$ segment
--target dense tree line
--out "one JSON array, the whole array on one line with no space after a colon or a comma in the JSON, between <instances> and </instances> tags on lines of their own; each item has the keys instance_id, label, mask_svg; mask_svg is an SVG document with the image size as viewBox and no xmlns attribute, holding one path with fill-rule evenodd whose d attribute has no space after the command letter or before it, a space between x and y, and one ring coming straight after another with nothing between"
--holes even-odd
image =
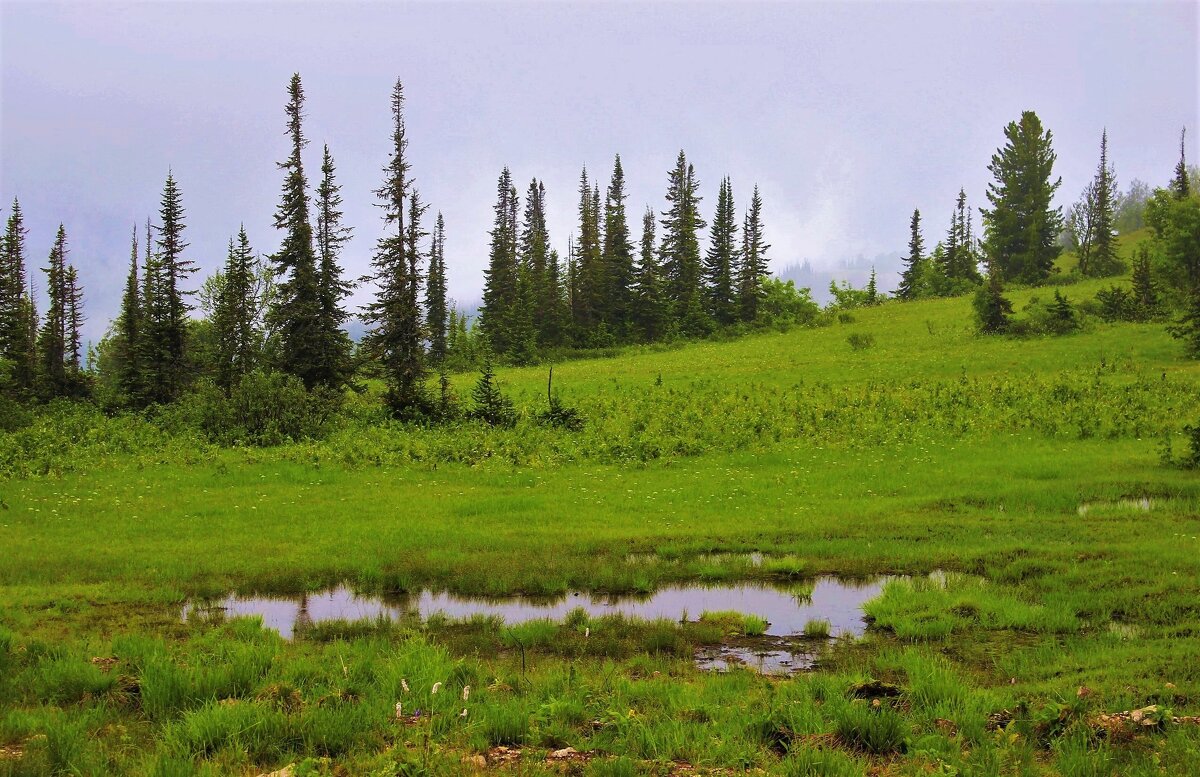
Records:
<instances>
[{"instance_id":1,"label":"dense tree line","mask_svg":"<svg viewBox=\"0 0 1200 777\"><path fill-rule=\"evenodd\" d=\"M449 301L446 285L446 225L440 212L431 220L410 165L403 84L397 80L391 94L390 152L376 196L384 218L366 281L376 292L360 314L369 328L357 349L345 331L353 282L344 277L341 256L352 232L343 222L341 189L329 145L323 145L315 188L306 176L305 95L299 75L292 75L283 112L288 141L274 223L281 242L267 257L255 253L244 225L230 238L224 265L195 290L182 187L168 170L155 222L134 228L119 315L89 361L82 349L83 294L69 256L65 227L60 226L44 272L48 308L39 318L26 257L24 214L14 200L0 249L0 387L10 399L82 397L95 387L106 405L136 408L172 403L202 382L230 398L240 391L282 391L337 399L359 374L376 374L387 383L386 404L397 418L444 418L452 401L444 371L502 359L521 364L574 349L697 337L805 315L807 296L769 278L762 197L756 185L740 214L731 178L720 179L710 220L702 213L699 177L682 149L667 174L664 209L642 209L640 231L631 222L625 170L618 154L604 187L584 168L579 176L577 226L560 255L548 230L546 185L534 177L521 195L507 166L498 177L482 305L476 326ZM1096 174L1065 218L1052 202L1058 186L1051 134L1031 111L1004 128L1005 144L994 153L980 237L965 191L958 191L944 237L927 251L921 211L912 211L905 267L896 296L902 300L976 292L975 305L981 331L1007 331L1013 308L1003 294L1007 283L1040 284L1052 278L1063 243L1077 256L1081 275L1102 276L1121 272L1115 237L1120 224L1146 222L1156 238L1135 255L1131 288L1111 287L1095 299L1103 317L1147 320L1173 308L1185 311L1172 327L1200 355L1200 206L1182 151L1169 188L1148 194L1140 181L1120 196L1104 131ZM866 289L832 286L838 308L883 302L873 271ZM1046 315L1064 332L1078 317L1068 299L1057 291ZM443 372L437 392L427 386L432 372ZM504 408L492 403L486 414L502 417Z\"/></svg>"},{"instance_id":2,"label":"dense tree line","mask_svg":"<svg viewBox=\"0 0 1200 777\"><path fill-rule=\"evenodd\" d=\"M700 213L699 181L682 150L668 175L667 208L658 220L649 206L643 214L640 241L635 244L629 222L624 171L618 154L604 195L584 167L578 189L578 238L569 240L565 264L551 248L546 223L544 182L534 179L527 188L523 210L508 167L499 175L480 326L492 350L520 363L534 358L538 353L564 347L593 347L705 335L719 329L757 321L767 262L762 198L756 186L749 207L740 220L735 207L732 180L722 179L705 254L701 254L701 231L708 225Z\"/></svg>"}]
</instances>

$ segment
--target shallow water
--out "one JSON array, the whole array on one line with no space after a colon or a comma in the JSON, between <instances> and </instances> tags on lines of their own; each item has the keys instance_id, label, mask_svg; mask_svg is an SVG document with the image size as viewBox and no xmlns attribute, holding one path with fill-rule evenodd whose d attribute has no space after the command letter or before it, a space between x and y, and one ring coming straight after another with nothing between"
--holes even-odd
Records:
<instances>
[{"instance_id":1,"label":"shallow water","mask_svg":"<svg viewBox=\"0 0 1200 777\"><path fill-rule=\"evenodd\" d=\"M648 595L602 595L577 592L554 598L508 597L502 598L467 597L427 590L408 596L361 596L344 587L298 597L244 597L232 595L218 602L188 604L182 614L221 612L228 616L261 615L265 625L289 639L297 629L320 621L425 618L439 612L454 620L479 616L498 616L509 626L539 619L563 620L573 609L581 608L593 617L616 614L642 619L697 620L704 611L735 611L768 619L767 637L781 637L803 633L805 624L812 620L828 620L831 636L862 634L865 629L861 608L864 603L879 594L885 578L852 581L823 577L804 585L774 586L749 583L713 586L691 585L668 586Z\"/></svg>"}]
</instances>

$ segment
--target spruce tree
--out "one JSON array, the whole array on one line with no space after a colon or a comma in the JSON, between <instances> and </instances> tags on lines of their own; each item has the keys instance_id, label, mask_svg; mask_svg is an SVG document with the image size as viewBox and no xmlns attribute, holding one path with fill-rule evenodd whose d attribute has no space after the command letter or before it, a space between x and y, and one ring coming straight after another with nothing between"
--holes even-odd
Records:
<instances>
[{"instance_id":1,"label":"spruce tree","mask_svg":"<svg viewBox=\"0 0 1200 777\"><path fill-rule=\"evenodd\" d=\"M444 253L445 237L443 215L439 212L436 219L430 250L430 258L425 291L426 323L428 333L430 358L433 363L441 364L447 356L448 330L447 292Z\"/></svg>"},{"instance_id":2,"label":"spruce tree","mask_svg":"<svg viewBox=\"0 0 1200 777\"><path fill-rule=\"evenodd\" d=\"M1114 274L1121 270L1121 263L1118 258L1114 227L1117 186L1113 169L1108 159L1107 146L1107 130L1102 133L1100 161L1090 189L1091 193L1090 222L1087 267L1080 267L1087 275L1102 276Z\"/></svg>"},{"instance_id":3,"label":"spruce tree","mask_svg":"<svg viewBox=\"0 0 1200 777\"><path fill-rule=\"evenodd\" d=\"M480 325L494 353L507 353L512 344L512 320L516 313L519 300L516 226L513 220L515 194L509 169L505 167L500 174L497 184L497 199L495 207L488 266L485 270L485 276L482 305L480 311Z\"/></svg>"},{"instance_id":4,"label":"spruce tree","mask_svg":"<svg viewBox=\"0 0 1200 777\"><path fill-rule=\"evenodd\" d=\"M68 341L69 312L66 256L67 252L65 228L60 224L44 271L47 277L48 311L38 336L39 380L43 397L49 399L66 396L70 393Z\"/></svg>"},{"instance_id":5,"label":"spruce tree","mask_svg":"<svg viewBox=\"0 0 1200 777\"><path fill-rule=\"evenodd\" d=\"M332 375L340 374L339 365L330 363L322 336L322 306L320 277L313 245L313 231L310 221L307 182L303 166L302 153L308 142L303 133L304 97L300 76L297 72L291 78L288 90L289 99L285 109L287 129L291 142L291 154L277 166L285 173L280 202L275 214L274 227L284 231L283 243L271 259L274 274L279 280L269 319L270 326L278 336L279 368L299 378L308 389L328 382Z\"/></svg>"},{"instance_id":6,"label":"spruce tree","mask_svg":"<svg viewBox=\"0 0 1200 777\"><path fill-rule=\"evenodd\" d=\"M141 291L138 273L139 252L137 224L132 228L130 266L116 324L117 336L118 384L127 401L133 402L142 395L141 383L142 377L141 361L142 307L140 296Z\"/></svg>"},{"instance_id":7,"label":"spruce tree","mask_svg":"<svg viewBox=\"0 0 1200 777\"><path fill-rule=\"evenodd\" d=\"M720 326L728 326L734 322L737 312L734 281L738 273L738 260L736 234L738 228L730 178L725 176L720 185L716 210L710 229L710 245L703 263L703 271L708 315Z\"/></svg>"},{"instance_id":8,"label":"spruce tree","mask_svg":"<svg viewBox=\"0 0 1200 777\"><path fill-rule=\"evenodd\" d=\"M1181 131L1180 144L1180 157L1174 172L1174 176L1170 185L1170 189L1178 199L1185 199L1190 196L1190 185L1185 154L1185 149L1186 127Z\"/></svg>"},{"instance_id":9,"label":"spruce tree","mask_svg":"<svg viewBox=\"0 0 1200 777\"><path fill-rule=\"evenodd\" d=\"M1061 210L1052 206L1053 197L1062 180L1052 178L1056 156L1052 148L1052 133L1044 129L1035 112L1025 111L1018 122L1010 122L1005 129L1006 144L993 155L989 169L995 180L989 185L987 195L992 208L982 211L986 231L985 246L990 262L990 273L1029 283L1041 282L1047 278L1061 249L1056 243L1062 224Z\"/></svg>"},{"instance_id":10,"label":"spruce tree","mask_svg":"<svg viewBox=\"0 0 1200 777\"><path fill-rule=\"evenodd\" d=\"M223 280L213 316L214 337L216 341L216 383L228 391L258 365L261 339L258 323L258 300L256 296L256 284L253 253L244 226L240 228L236 244L231 238L223 274Z\"/></svg>"},{"instance_id":11,"label":"spruce tree","mask_svg":"<svg viewBox=\"0 0 1200 777\"><path fill-rule=\"evenodd\" d=\"M340 263L341 250L351 237L352 229L343 224L341 188L335 181L335 168L328 145L324 145L321 170L322 178L316 192L316 223L317 281L320 306L317 324L317 341L313 344L317 368L314 378L316 384L331 387L342 387L350 381L352 373L351 355L352 343L343 327L349 316L342 303L352 292L352 285L342 278L343 270Z\"/></svg>"},{"instance_id":12,"label":"spruce tree","mask_svg":"<svg viewBox=\"0 0 1200 777\"><path fill-rule=\"evenodd\" d=\"M140 394L134 397L135 404L140 406L171 401L170 382L171 361L164 332L167 320L166 296L163 292L164 285L161 262L156 251L151 222L148 218L145 225L146 233L140 305L141 325L137 343L140 374L137 382Z\"/></svg>"},{"instance_id":13,"label":"spruce tree","mask_svg":"<svg viewBox=\"0 0 1200 777\"><path fill-rule=\"evenodd\" d=\"M1139 245L1133 264L1132 275L1132 294L1137 316L1140 320L1145 320L1154 315L1158 305L1158 297L1151 273L1148 245L1144 242Z\"/></svg>"},{"instance_id":14,"label":"spruce tree","mask_svg":"<svg viewBox=\"0 0 1200 777\"><path fill-rule=\"evenodd\" d=\"M159 339L158 349L162 362L156 366L162 383L157 387L160 401L169 401L178 397L186 382L187 366L186 362L188 314L193 307L184 298L194 292L182 288L187 278L196 271L195 263L183 256L189 245L183 238L185 226L181 195L172 174L169 172L164 188L159 212L161 225L158 231L157 247L158 293L160 297L160 317L156 320L153 335Z\"/></svg>"},{"instance_id":15,"label":"spruce tree","mask_svg":"<svg viewBox=\"0 0 1200 777\"><path fill-rule=\"evenodd\" d=\"M685 152L680 150L675 166L669 173L669 183L667 195L668 209L663 213L660 255L668 281L667 289L677 329L686 336L702 336L711 329L711 321L705 313L702 295L700 250L697 231L707 226L699 214L699 184L692 166L687 163Z\"/></svg>"},{"instance_id":16,"label":"spruce tree","mask_svg":"<svg viewBox=\"0 0 1200 777\"><path fill-rule=\"evenodd\" d=\"M68 374L74 385L82 373L83 359L83 352L81 330L85 319L83 311L83 290L79 283L76 268L72 265L66 265L64 278L65 302L66 348ZM72 385L72 394L77 386Z\"/></svg>"},{"instance_id":17,"label":"spruce tree","mask_svg":"<svg viewBox=\"0 0 1200 777\"><path fill-rule=\"evenodd\" d=\"M626 197L625 180L619 153L615 158L613 170L604 205L603 278L605 284L600 301L603 321L613 333L622 336L627 332L631 301L630 297L633 274L633 246L630 236L625 204Z\"/></svg>"},{"instance_id":18,"label":"spruce tree","mask_svg":"<svg viewBox=\"0 0 1200 777\"><path fill-rule=\"evenodd\" d=\"M656 220L653 208L647 207L643 217L643 226L640 251L640 259L636 272L632 302L632 323L639 338L647 343L663 339L668 331L668 313L664 279L656 257L655 233Z\"/></svg>"},{"instance_id":19,"label":"spruce tree","mask_svg":"<svg viewBox=\"0 0 1200 777\"><path fill-rule=\"evenodd\" d=\"M34 340L31 336L31 319L34 315L32 295L28 293L25 259L25 243L27 234L19 201L14 198L4 235L0 243L0 358L9 362L11 371L11 387L18 396L26 395L33 390L36 371Z\"/></svg>"},{"instance_id":20,"label":"spruce tree","mask_svg":"<svg viewBox=\"0 0 1200 777\"><path fill-rule=\"evenodd\" d=\"M766 251L771 247L765 242L764 226L762 218L762 199L757 185L754 186L750 208L743 219L741 259L738 281L740 314L743 321L752 322L757 319L759 304L763 296L762 280L768 275Z\"/></svg>"},{"instance_id":21,"label":"spruce tree","mask_svg":"<svg viewBox=\"0 0 1200 777\"><path fill-rule=\"evenodd\" d=\"M590 185L585 166L581 174L579 192L579 214L580 237L575 247L576 255L576 281L575 328L581 339L580 344L588 344L604 318L605 293L607 284L600 230L600 217L598 203L598 190Z\"/></svg>"},{"instance_id":22,"label":"spruce tree","mask_svg":"<svg viewBox=\"0 0 1200 777\"><path fill-rule=\"evenodd\" d=\"M872 267L868 283L865 290L865 303L868 307L877 305L882 301L881 296L878 291L876 271L873 265Z\"/></svg>"},{"instance_id":23,"label":"spruce tree","mask_svg":"<svg viewBox=\"0 0 1200 777\"><path fill-rule=\"evenodd\" d=\"M952 215L950 228L947 235L941 269L946 278L953 280L977 282L981 279L977 267L978 260L972 235L972 219L970 210L967 206L965 190L960 189Z\"/></svg>"},{"instance_id":24,"label":"spruce tree","mask_svg":"<svg viewBox=\"0 0 1200 777\"><path fill-rule=\"evenodd\" d=\"M426 207L421 204L412 181L406 154L408 144L404 119L404 99L402 83L397 79L392 92L391 105L393 123L392 147L383 185L376 192L384 212L385 234L378 241L372 264L374 272L371 278L378 288L375 300L367 306L364 317L370 326L365 344L369 352L381 362L388 387L385 400L393 414L404 419L424 413L428 406L426 390L419 303L419 240L424 234L418 222Z\"/></svg>"},{"instance_id":25,"label":"spruce tree","mask_svg":"<svg viewBox=\"0 0 1200 777\"><path fill-rule=\"evenodd\" d=\"M978 331L983 334L995 334L1002 333L1008 329L1011 314L1013 310L1011 302L1003 294L1003 286L1001 276L992 263L989 267L986 283L977 290L973 301Z\"/></svg>"},{"instance_id":26,"label":"spruce tree","mask_svg":"<svg viewBox=\"0 0 1200 777\"><path fill-rule=\"evenodd\" d=\"M920 229L920 214L919 209L914 209L910 222L910 239L908 249L908 255L905 260L905 268L902 274L901 281L896 292L898 298L902 300L911 300L916 298L920 289L920 280L923 271L924 257L924 244Z\"/></svg>"}]
</instances>

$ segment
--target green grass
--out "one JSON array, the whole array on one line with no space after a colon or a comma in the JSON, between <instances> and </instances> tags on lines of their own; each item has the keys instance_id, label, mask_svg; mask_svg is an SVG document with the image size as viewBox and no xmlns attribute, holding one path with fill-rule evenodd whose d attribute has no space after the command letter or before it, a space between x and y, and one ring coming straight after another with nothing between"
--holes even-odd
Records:
<instances>
[{"instance_id":1,"label":"green grass","mask_svg":"<svg viewBox=\"0 0 1200 777\"><path fill-rule=\"evenodd\" d=\"M352 401L347 418L324 440L274 448L220 450L149 421L61 409L0 438L0 634L0 744L24 755L0 760L3 774L255 774L295 762L303 773L456 773L464 758L498 745L521 747L523 773L549 773L544 752L569 745L588 755L584 774L665 773L669 763L797 775L888 774L1200 774L1200 727L1168 726L1103 740L1087 723L1096 714L1157 704L1179 715L1200 713L1200 561L1200 480L1159 462L1159 441L1200 418L1199 369L1158 324L1100 324L1066 337L1023 340L974 336L966 298L855 310L852 323L665 348L638 348L555 366L555 387L587 420L580 432L541 426L532 419L545 403L543 367L499 371L523 418L514 429L405 427L381 420L376 390ZM432 587L472 594L561 594L571 589L639 593L681 581L787 580L802 603L823 575L898 575L866 609L872 623L863 639L833 642L816 671L782 683L744 672L700 674L690 661L695 646L761 634L767 624L753 613L708 613L689 623L587 617L504 625L491 618L317 623L285 642L254 619L181 619L184 602L230 592L296 593L344 583L364 592L397 594ZM902 689L879 705L850 699L868 677ZM1075 282L1066 291L1077 302L1112 281ZM1015 307L1050 291L1014 290ZM474 376L458 375L460 395Z\"/></svg>"}]
</instances>

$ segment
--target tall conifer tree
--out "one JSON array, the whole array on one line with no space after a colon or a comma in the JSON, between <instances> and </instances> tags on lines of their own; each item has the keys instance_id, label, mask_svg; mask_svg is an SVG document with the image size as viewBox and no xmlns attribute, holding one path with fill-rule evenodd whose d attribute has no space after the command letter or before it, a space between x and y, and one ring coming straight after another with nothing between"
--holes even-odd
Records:
<instances>
[{"instance_id":1,"label":"tall conifer tree","mask_svg":"<svg viewBox=\"0 0 1200 777\"><path fill-rule=\"evenodd\" d=\"M925 260L923 238L921 234L919 209L914 209L910 222L910 237L905 265L901 280L896 292L897 297L902 300L913 300L919 291L920 278Z\"/></svg>"},{"instance_id":2,"label":"tall conifer tree","mask_svg":"<svg viewBox=\"0 0 1200 777\"><path fill-rule=\"evenodd\" d=\"M155 269L156 305L151 309L152 323L146 334L156 340L154 349L155 363L146 367L157 378L151 389L153 401L164 402L171 401L178 397L186 382L187 367L186 363L188 314L192 308L185 298L194 292L184 289L187 278L196 271L195 263L183 256L189 245L182 235L186 227L180 192L170 171L163 189L159 213L160 221L156 243Z\"/></svg>"},{"instance_id":3,"label":"tall conifer tree","mask_svg":"<svg viewBox=\"0 0 1200 777\"><path fill-rule=\"evenodd\" d=\"M271 327L279 337L279 368L301 379L307 388L330 382L331 375L340 373L337 365L329 363L326 345L322 337L322 306L320 280L313 244L313 231L310 220L307 181L303 166L302 153L308 142L303 133L304 93L300 77L297 72L291 78L288 89L289 100L285 108L287 129L291 144L291 154L277 166L285 173L280 202L275 214L275 228L285 232L281 246L271 258L275 275L278 279L273 307L269 313Z\"/></svg>"},{"instance_id":4,"label":"tall conifer tree","mask_svg":"<svg viewBox=\"0 0 1200 777\"><path fill-rule=\"evenodd\" d=\"M366 341L367 349L382 362L388 388L385 401L397 417L411 417L423 413L428 405L424 382L426 377L420 321L418 270L420 260L419 241L424 234L418 221L426 208L417 197L406 155L408 143L404 118L404 97L402 83L397 79L392 92L391 105L393 124L391 153L383 185L376 192L384 212L385 234L378 241L374 257L372 278L378 287L376 298L366 309L365 318L370 326Z\"/></svg>"},{"instance_id":5,"label":"tall conifer tree","mask_svg":"<svg viewBox=\"0 0 1200 777\"><path fill-rule=\"evenodd\" d=\"M625 202L626 198L624 174L619 154L615 158L611 179L605 198L604 211L603 261L604 269L603 278L605 287L601 295L602 319L611 332L622 337L627 329L630 304L630 290L633 274L633 245L630 238Z\"/></svg>"},{"instance_id":6,"label":"tall conifer tree","mask_svg":"<svg viewBox=\"0 0 1200 777\"><path fill-rule=\"evenodd\" d=\"M985 245L990 263L990 273L1035 284L1047 278L1061 249L1056 242L1062 226L1061 209L1052 206L1054 194L1061 183L1061 178L1052 178L1056 156L1052 148L1052 133L1044 129L1035 112L1025 111L1019 121L1010 122L1005 129L1006 144L993 155L989 168L995 180L989 185L987 195L993 208L982 211L986 232Z\"/></svg>"},{"instance_id":7,"label":"tall conifer tree","mask_svg":"<svg viewBox=\"0 0 1200 777\"><path fill-rule=\"evenodd\" d=\"M66 396L71 392L68 372L69 320L66 254L67 254L65 229L61 223L44 271L47 278L48 310L38 337L39 376L43 397L50 398Z\"/></svg>"},{"instance_id":8,"label":"tall conifer tree","mask_svg":"<svg viewBox=\"0 0 1200 777\"><path fill-rule=\"evenodd\" d=\"M581 344L585 344L594 336L596 328L603 321L605 294L607 283L601 238L598 190L591 185L585 167L581 173L579 191L579 216L580 236L575 248L576 262L576 276L575 325Z\"/></svg>"},{"instance_id":9,"label":"tall conifer tree","mask_svg":"<svg viewBox=\"0 0 1200 777\"><path fill-rule=\"evenodd\" d=\"M743 321L752 322L758 318L759 304L763 295L762 281L768 275L766 254L770 246L765 241L765 230L762 215L762 199L757 185L755 185L750 206L743 220L740 274L738 280L740 304L740 314Z\"/></svg>"},{"instance_id":10,"label":"tall conifer tree","mask_svg":"<svg viewBox=\"0 0 1200 777\"><path fill-rule=\"evenodd\" d=\"M1178 199L1186 199L1190 194L1190 185L1185 154L1185 149L1186 127L1181 131L1180 144L1180 157L1174 171L1174 176L1170 185L1170 189Z\"/></svg>"},{"instance_id":11,"label":"tall conifer tree","mask_svg":"<svg viewBox=\"0 0 1200 777\"><path fill-rule=\"evenodd\" d=\"M19 202L14 198L4 235L0 242L0 358L10 362L12 389L19 395L25 395L32 391L36 372L35 339L30 333L37 328L31 320L34 316L32 295L28 293L28 279L26 274L25 253L26 230Z\"/></svg>"},{"instance_id":12,"label":"tall conifer tree","mask_svg":"<svg viewBox=\"0 0 1200 777\"><path fill-rule=\"evenodd\" d=\"M704 261L703 268L708 313L718 325L726 326L734 322L737 311L734 283L738 270L738 260L736 235L738 228L730 178L724 177L720 185L715 215L710 228L710 245Z\"/></svg>"},{"instance_id":13,"label":"tall conifer tree","mask_svg":"<svg viewBox=\"0 0 1200 777\"><path fill-rule=\"evenodd\" d=\"M140 361L142 325L142 304L140 296L141 291L138 273L139 252L138 239L138 229L136 223L132 229L130 266L122 298L120 312L116 323L118 351L118 385L128 401L136 401L142 394L141 386L142 370Z\"/></svg>"},{"instance_id":14,"label":"tall conifer tree","mask_svg":"<svg viewBox=\"0 0 1200 777\"><path fill-rule=\"evenodd\" d=\"M440 364L447 356L448 328L447 292L444 255L445 237L443 215L439 212L436 219L430 250L430 259L425 292L426 322L430 346L430 358L436 364Z\"/></svg>"},{"instance_id":15,"label":"tall conifer tree","mask_svg":"<svg viewBox=\"0 0 1200 777\"><path fill-rule=\"evenodd\" d=\"M485 270L483 301L480 312L480 325L494 353L507 353L512 345L512 326L519 302L519 288L516 225L513 219L516 205L511 173L506 166L500 174L497 184L497 199L494 209L494 217L488 266Z\"/></svg>"},{"instance_id":16,"label":"tall conifer tree","mask_svg":"<svg viewBox=\"0 0 1200 777\"><path fill-rule=\"evenodd\" d=\"M639 338L647 342L659 341L668 333L668 314L664 280L656 256L657 249L655 243L656 219L653 209L648 207L644 213L639 262L634 283L632 323Z\"/></svg>"},{"instance_id":17,"label":"tall conifer tree","mask_svg":"<svg viewBox=\"0 0 1200 777\"><path fill-rule=\"evenodd\" d=\"M668 281L668 292L676 325L681 333L688 336L704 335L710 330L711 322L704 310L701 279L702 269L697 231L707 226L699 214L699 184L692 166L687 162L685 152L680 150L675 167L670 171L667 196L668 208L663 214L660 255Z\"/></svg>"},{"instance_id":18,"label":"tall conifer tree","mask_svg":"<svg viewBox=\"0 0 1200 777\"><path fill-rule=\"evenodd\" d=\"M318 367L315 378L318 384L338 388L349 382L352 372L350 339L343 327L349 316L342 303L351 293L352 285L344 280L340 258L343 247L351 238L352 228L343 224L341 188L335 181L335 167L327 144L323 149L321 181L316 191L316 224L317 282L320 307L317 324L316 361Z\"/></svg>"},{"instance_id":19,"label":"tall conifer tree","mask_svg":"<svg viewBox=\"0 0 1200 777\"><path fill-rule=\"evenodd\" d=\"M231 238L223 274L223 280L213 317L213 324L216 343L216 382L228 391L258 365L261 342L261 334L258 324L259 301L256 295L256 283L253 253L244 226L240 228L236 244Z\"/></svg>"},{"instance_id":20,"label":"tall conifer tree","mask_svg":"<svg viewBox=\"0 0 1200 777\"><path fill-rule=\"evenodd\" d=\"M1093 200L1091 211L1091 242L1088 253L1088 266L1085 273L1098 276L1109 275L1120 271L1121 263L1118 257L1114 228L1117 187L1114 170L1108 158L1107 133L1105 129L1102 134L1100 160L1091 188Z\"/></svg>"}]
</instances>

